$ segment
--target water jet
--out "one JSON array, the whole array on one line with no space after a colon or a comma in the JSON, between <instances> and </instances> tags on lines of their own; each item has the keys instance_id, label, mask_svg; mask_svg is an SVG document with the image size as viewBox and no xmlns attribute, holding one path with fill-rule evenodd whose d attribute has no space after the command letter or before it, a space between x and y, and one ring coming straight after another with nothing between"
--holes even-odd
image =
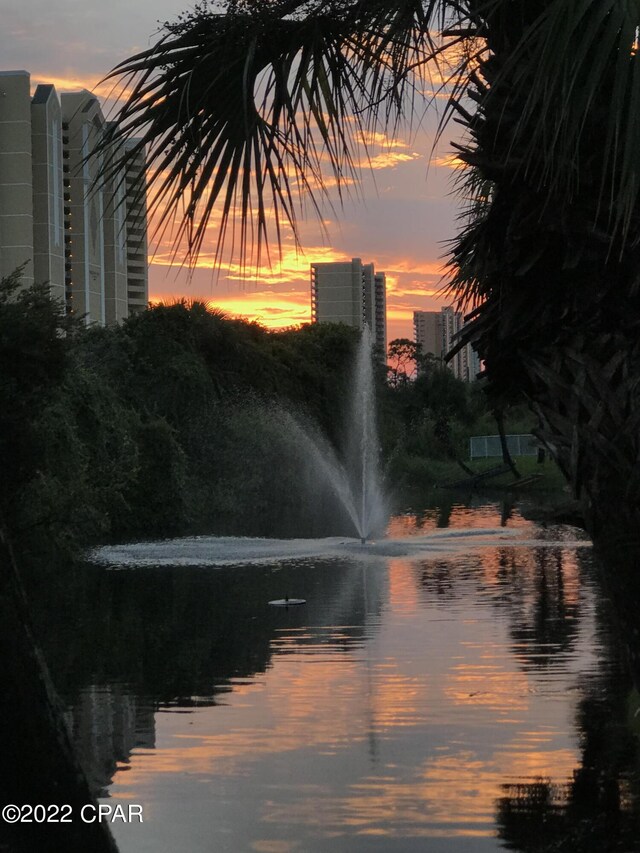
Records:
<instances>
[{"instance_id":1,"label":"water jet","mask_svg":"<svg viewBox=\"0 0 640 853\"><path fill-rule=\"evenodd\" d=\"M388 507L380 473L376 415L375 382L373 366L373 338L369 325L364 325L358 347L353 378L353 393L346 428L347 435L345 464L354 505L357 509L355 523L356 531L363 545L371 535L381 532L388 520Z\"/></svg>"},{"instance_id":2,"label":"water jet","mask_svg":"<svg viewBox=\"0 0 640 853\"><path fill-rule=\"evenodd\" d=\"M372 356L372 336L369 327L364 325L358 345L352 376L350 398L345 406L342 448L337 450L314 422L302 419L279 407L269 409L276 422L279 435L284 442L284 449L289 457L293 453L296 461L307 474L309 489L315 493L320 482L330 490L333 505L338 507L362 545L372 536L384 532L388 518L388 509L380 472L376 417L375 386Z\"/></svg>"}]
</instances>

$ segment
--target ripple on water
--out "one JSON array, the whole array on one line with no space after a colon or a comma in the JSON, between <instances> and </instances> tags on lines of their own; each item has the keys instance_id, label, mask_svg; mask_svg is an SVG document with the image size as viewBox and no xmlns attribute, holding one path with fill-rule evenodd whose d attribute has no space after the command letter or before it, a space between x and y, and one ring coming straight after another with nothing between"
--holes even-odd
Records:
<instances>
[{"instance_id":1,"label":"ripple on water","mask_svg":"<svg viewBox=\"0 0 640 853\"><path fill-rule=\"evenodd\" d=\"M554 822L584 764L583 745L590 743L590 714L609 672L598 587L590 576L588 543L566 527L540 531L529 523L499 528L486 512L481 524L390 538L364 546L349 539L285 540L197 537L100 549L93 558L107 565L168 567L157 571L102 574L133 589L136 578L172 578L176 607L189 600L183 583L197 585L199 605L210 597L225 606L197 625L181 624L173 635L162 624L156 636L145 623L141 635L169 647L182 644L177 666L185 666L185 657L200 655L198 672L210 673L210 702L164 701L165 713L155 715L153 747L131 751L126 769L116 769L109 795L147 803L154 818L136 838L123 827L115 827L122 853L176 849L210 849L363 853L376 849L388 853L483 851L494 853L508 846L510 826L500 823L500 802L512 821L535 819L544 794ZM295 613L266 606L289 590L308 599ZM222 672L221 646L234 659L234 671ZM219 572L192 572L175 566L212 566ZM607 734L614 713L607 704ZM251 564L252 571L236 571L234 566ZM130 604L126 612L131 619L138 605ZM123 608L124 594L113 599Z\"/></svg>"},{"instance_id":2,"label":"ripple on water","mask_svg":"<svg viewBox=\"0 0 640 853\"><path fill-rule=\"evenodd\" d=\"M289 560L314 559L318 560L350 558L361 562L379 558L400 557L415 559L438 553L452 554L495 546L497 542L514 547L552 547L560 545L571 547L589 547L589 541L579 538L560 540L546 538L530 539L530 528L458 528L435 531L425 535L382 539L362 544L359 540L341 537L314 539L281 539L201 536L107 546L96 549L89 554L89 559L97 563L127 567L150 565L169 565L222 567L232 565L281 562Z\"/></svg>"}]
</instances>

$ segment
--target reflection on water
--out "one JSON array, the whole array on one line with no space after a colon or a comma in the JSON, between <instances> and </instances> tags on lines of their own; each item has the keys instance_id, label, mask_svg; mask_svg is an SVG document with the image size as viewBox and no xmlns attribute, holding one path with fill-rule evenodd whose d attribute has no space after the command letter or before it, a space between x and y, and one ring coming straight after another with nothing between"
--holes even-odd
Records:
<instances>
[{"instance_id":1,"label":"reflection on water","mask_svg":"<svg viewBox=\"0 0 640 853\"><path fill-rule=\"evenodd\" d=\"M499 504L487 504L478 496L472 497L468 502L462 503L456 502L454 493L440 493L436 504L426 507L420 506L397 515L391 519L388 529L388 536L413 535L433 531L439 528L479 528L501 526L528 528L530 525L516 508L515 504L507 497Z\"/></svg>"},{"instance_id":2,"label":"reflection on water","mask_svg":"<svg viewBox=\"0 0 640 853\"><path fill-rule=\"evenodd\" d=\"M154 851L381 851L631 850L637 823L636 741L627 724L629 687L612 636L588 549L575 547L569 528L536 531L512 506L503 523L530 529L545 545L514 548L506 540L468 553L379 558L365 563L347 559L204 569L169 567L111 571L93 566L76 579L74 615L82 620L71 638L72 613L64 625L46 625L53 672L67 699L75 739L100 795L144 804L145 824L114 828L122 853ZM498 507L451 508L447 512L451 525L480 528L499 526L502 512ZM436 529L441 516L411 513L392 520L393 537ZM267 601L289 594L307 599L307 606L290 610L268 608Z\"/></svg>"}]
</instances>

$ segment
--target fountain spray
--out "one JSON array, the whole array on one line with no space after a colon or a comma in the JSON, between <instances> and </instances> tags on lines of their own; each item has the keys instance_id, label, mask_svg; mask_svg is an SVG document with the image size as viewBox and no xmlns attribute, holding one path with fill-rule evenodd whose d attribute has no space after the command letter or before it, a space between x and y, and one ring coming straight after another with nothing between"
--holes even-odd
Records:
<instances>
[{"instance_id":1,"label":"fountain spray","mask_svg":"<svg viewBox=\"0 0 640 853\"><path fill-rule=\"evenodd\" d=\"M362 545L366 544L368 538L386 522L386 504L381 483L379 468L376 420L375 387L372 359L373 341L370 327L365 324L358 347L353 380L353 395L347 425L347 443L346 466L357 512L356 527Z\"/></svg>"}]
</instances>

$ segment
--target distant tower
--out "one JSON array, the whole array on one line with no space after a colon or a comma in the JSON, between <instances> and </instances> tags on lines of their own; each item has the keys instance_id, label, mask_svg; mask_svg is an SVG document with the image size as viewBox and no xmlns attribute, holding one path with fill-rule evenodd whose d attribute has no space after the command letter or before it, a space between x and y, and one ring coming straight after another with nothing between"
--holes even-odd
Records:
<instances>
[{"instance_id":1,"label":"distant tower","mask_svg":"<svg viewBox=\"0 0 640 853\"><path fill-rule=\"evenodd\" d=\"M386 278L384 273L376 273L373 264L362 264L361 258L354 258L349 262L317 263L311 264L311 288L312 322L342 323L360 329L367 323L373 333L376 346L386 358Z\"/></svg>"},{"instance_id":2,"label":"distant tower","mask_svg":"<svg viewBox=\"0 0 640 853\"><path fill-rule=\"evenodd\" d=\"M376 345L383 354L386 361L387 343L386 314L386 276L385 272L375 273L375 335Z\"/></svg>"},{"instance_id":3,"label":"distant tower","mask_svg":"<svg viewBox=\"0 0 640 853\"><path fill-rule=\"evenodd\" d=\"M146 180L144 152L137 154L126 171L109 172L108 165L119 153L105 145L100 154L91 153L103 141L106 125L97 97L85 90L58 96L53 85L39 85L31 98L29 73L25 71L0 72L0 278L23 266L22 283L26 288L35 282L48 284L51 295L65 304L67 312L85 317L86 323L113 324L148 305Z\"/></svg>"},{"instance_id":4,"label":"distant tower","mask_svg":"<svg viewBox=\"0 0 640 853\"><path fill-rule=\"evenodd\" d=\"M448 363L455 376L464 381L474 381L480 369L480 362L477 354L469 343L459 350L453 358ZM464 317L462 313L455 311L451 305L441 309L442 321L442 349L444 356L458 343L459 335L464 325Z\"/></svg>"},{"instance_id":5,"label":"distant tower","mask_svg":"<svg viewBox=\"0 0 640 853\"><path fill-rule=\"evenodd\" d=\"M22 280L27 287L34 282L33 185L31 123L30 77L26 71L0 72L0 277L5 277L23 265Z\"/></svg>"},{"instance_id":6,"label":"distant tower","mask_svg":"<svg viewBox=\"0 0 640 853\"><path fill-rule=\"evenodd\" d=\"M147 215L146 190L146 164L144 151L140 151L129 163L126 176L126 227L127 241L126 245L127 263L127 302L129 315L145 310L148 306ZM139 139L129 139L125 144L125 148L130 148L139 143Z\"/></svg>"},{"instance_id":7,"label":"distant tower","mask_svg":"<svg viewBox=\"0 0 640 853\"><path fill-rule=\"evenodd\" d=\"M97 98L87 90L62 94L61 101L63 120L63 164L65 196L65 244L66 292L68 304L75 315L84 315L86 323L97 322L102 325L106 324L105 254L103 221L104 217L104 189L96 181L102 161L95 157L89 158L89 154L101 139L105 128L105 121Z\"/></svg>"},{"instance_id":8,"label":"distant tower","mask_svg":"<svg viewBox=\"0 0 640 853\"><path fill-rule=\"evenodd\" d=\"M415 311L413 315L414 325L414 339L423 355L431 354L438 359L442 359L443 349L443 330L442 313L439 311Z\"/></svg>"},{"instance_id":9,"label":"distant tower","mask_svg":"<svg viewBox=\"0 0 640 853\"><path fill-rule=\"evenodd\" d=\"M106 179L103 187L105 198L103 223L104 237L105 299L105 321L107 325L120 322L129 315L127 284L127 241L128 235L126 219L127 212L126 201L126 175L123 169L115 169L114 162L117 152L113 147L109 147L104 153L104 164L106 168ZM108 131L113 128L114 123L110 122L107 126Z\"/></svg>"},{"instance_id":10,"label":"distant tower","mask_svg":"<svg viewBox=\"0 0 640 853\"><path fill-rule=\"evenodd\" d=\"M456 312L453 307L447 306L438 311L414 311L414 338L423 355L430 353L441 361L446 355L458 342L458 336L464 325L464 318L462 312ZM447 364L457 378L467 381L475 380L480 369L480 363L477 354L468 343Z\"/></svg>"},{"instance_id":11,"label":"distant tower","mask_svg":"<svg viewBox=\"0 0 640 853\"><path fill-rule=\"evenodd\" d=\"M62 122L60 103L53 85L38 85L31 103L32 145L34 260L34 278L36 282L48 282L51 296L63 302L65 298L64 220L63 187Z\"/></svg>"}]
</instances>

